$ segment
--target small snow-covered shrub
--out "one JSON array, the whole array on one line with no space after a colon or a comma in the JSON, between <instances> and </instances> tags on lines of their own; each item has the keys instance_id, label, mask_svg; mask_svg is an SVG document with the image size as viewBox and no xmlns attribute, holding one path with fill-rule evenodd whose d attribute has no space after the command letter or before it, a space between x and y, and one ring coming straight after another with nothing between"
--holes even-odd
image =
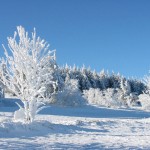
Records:
<instances>
[{"instance_id":1,"label":"small snow-covered shrub","mask_svg":"<svg viewBox=\"0 0 150 150\"><path fill-rule=\"evenodd\" d=\"M53 95L50 101L52 102L50 103L52 103L63 106L80 106L84 104L85 102L84 98L82 96L80 91L79 90L78 85L78 81L74 79L69 79L71 80L67 80L65 83L63 91L59 91L57 94Z\"/></svg>"},{"instance_id":2,"label":"small snow-covered shrub","mask_svg":"<svg viewBox=\"0 0 150 150\"><path fill-rule=\"evenodd\" d=\"M20 108L19 110L15 111L14 116L14 120L21 121L21 122L24 121L25 117L25 112L24 108Z\"/></svg>"},{"instance_id":3,"label":"small snow-covered shrub","mask_svg":"<svg viewBox=\"0 0 150 150\"><path fill-rule=\"evenodd\" d=\"M137 93L133 93L135 92L131 93L129 94L131 95L123 96L123 100L126 101L126 104L128 107L141 106L140 104L141 104L139 101L139 99Z\"/></svg>"},{"instance_id":4,"label":"small snow-covered shrub","mask_svg":"<svg viewBox=\"0 0 150 150\"><path fill-rule=\"evenodd\" d=\"M90 105L91 104L103 106L110 107L120 107L125 106L125 102L120 99L119 100L120 95L120 91L115 90L110 88L106 90L102 91L98 89L96 89L90 88L89 90L85 90L83 91L84 97Z\"/></svg>"},{"instance_id":5,"label":"small snow-covered shrub","mask_svg":"<svg viewBox=\"0 0 150 150\"><path fill-rule=\"evenodd\" d=\"M142 109L146 110L150 110L150 95L148 94L143 93L145 94L140 94L139 97L139 102L141 103Z\"/></svg>"},{"instance_id":6,"label":"small snow-covered shrub","mask_svg":"<svg viewBox=\"0 0 150 150\"><path fill-rule=\"evenodd\" d=\"M147 88L144 93L139 95L139 102L141 103L142 109L146 110L150 110L150 76L145 76L143 80L143 81L145 84Z\"/></svg>"}]
</instances>

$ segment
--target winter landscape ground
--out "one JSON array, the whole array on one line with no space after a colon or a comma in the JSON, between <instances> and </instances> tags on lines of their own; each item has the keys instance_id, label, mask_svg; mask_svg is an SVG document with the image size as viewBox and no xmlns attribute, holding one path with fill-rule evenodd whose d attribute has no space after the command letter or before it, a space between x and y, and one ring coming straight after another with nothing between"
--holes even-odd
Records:
<instances>
[{"instance_id":1,"label":"winter landscape ground","mask_svg":"<svg viewBox=\"0 0 150 150\"><path fill-rule=\"evenodd\" d=\"M15 103L16 101L20 103L19 100L11 99L4 99L1 101L0 112L0 149L17 150L22 150L47 149L45 150L54 149L78 149L82 150L91 149L150 149L150 113L135 109L116 109L108 108L93 106L88 105L80 107L70 107L50 106L42 110L36 117L34 122L29 124L25 124L21 122L16 122L12 119L14 111L18 109L18 107Z\"/></svg>"}]
</instances>

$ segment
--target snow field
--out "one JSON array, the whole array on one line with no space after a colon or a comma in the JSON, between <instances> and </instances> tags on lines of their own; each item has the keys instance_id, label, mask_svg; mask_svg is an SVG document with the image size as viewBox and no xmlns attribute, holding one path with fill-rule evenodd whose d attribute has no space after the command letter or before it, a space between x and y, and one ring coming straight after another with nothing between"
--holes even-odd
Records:
<instances>
[{"instance_id":1,"label":"snow field","mask_svg":"<svg viewBox=\"0 0 150 150\"><path fill-rule=\"evenodd\" d=\"M150 114L146 112L134 110L119 110L103 108L94 107L90 106L73 108L74 107L59 107L53 106L43 110L40 114L37 115L34 122L30 124L25 124L21 122L16 122L10 118L14 117L13 116L13 112L7 112L7 106L1 110L6 110L6 112L0 112L0 149L8 149L23 150L27 149L31 150L38 149L43 149L47 150L52 149L79 149L83 150L90 149L150 149L150 139L149 141L150 134L150 118L149 120Z\"/></svg>"}]
</instances>

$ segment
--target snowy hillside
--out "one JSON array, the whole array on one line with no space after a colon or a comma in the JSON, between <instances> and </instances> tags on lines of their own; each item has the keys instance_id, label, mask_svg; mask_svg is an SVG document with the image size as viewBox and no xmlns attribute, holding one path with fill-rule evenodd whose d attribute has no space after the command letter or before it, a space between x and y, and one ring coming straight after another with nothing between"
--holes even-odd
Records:
<instances>
[{"instance_id":1,"label":"snowy hillside","mask_svg":"<svg viewBox=\"0 0 150 150\"><path fill-rule=\"evenodd\" d=\"M20 122L16 122L12 119L14 111L18 109L18 108L15 102L20 100L10 100L9 99L1 101L0 112L0 149L15 150L32 150L36 149L40 150L59 149L79 149L83 150L90 149L150 149L150 143L149 139L150 131L150 113L142 111L127 109L114 109L92 106L89 105L80 107L65 107L51 106L44 109L37 115L34 122L29 124L25 124Z\"/></svg>"}]
</instances>

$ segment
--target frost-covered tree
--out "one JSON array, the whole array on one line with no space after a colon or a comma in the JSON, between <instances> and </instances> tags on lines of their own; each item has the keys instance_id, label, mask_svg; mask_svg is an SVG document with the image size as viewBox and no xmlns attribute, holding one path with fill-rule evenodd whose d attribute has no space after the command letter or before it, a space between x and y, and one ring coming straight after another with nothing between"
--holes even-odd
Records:
<instances>
[{"instance_id":1,"label":"frost-covered tree","mask_svg":"<svg viewBox=\"0 0 150 150\"><path fill-rule=\"evenodd\" d=\"M99 77L100 75L100 80L102 87L103 90L107 89L108 87L109 89L109 74L107 72L106 73L104 69L100 72Z\"/></svg>"},{"instance_id":2,"label":"frost-covered tree","mask_svg":"<svg viewBox=\"0 0 150 150\"><path fill-rule=\"evenodd\" d=\"M111 88L117 89L115 88L120 88L121 77L119 73L117 74L116 75L113 71L110 77L110 84Z\"/></svg>"},{"instance_id":3,"label":"frost-covered tree","mask_svg":"<svg viewBox=\"0 0 150 150\"><path fill-rule=\"evenodd\" d=\"M33 121L36 114L41 108L41 102L45 97L45 93L47 89L48 85L49 86L54 90L56 90L57 84L54 80L53 77L54 72L57 68L55 55L55 51L50 51L49 49L49 45L43 40L39 37L36 36L36 31L33 32L31 38L28 35L28 34L22 26L18 26L17 28L17 32L14 33L14 37L8 37L8 46L9 50L8 52L4 46L2 47L4 47L6 59L2 59L2 60L1 64L5 64L6 68L6 70L3 74L1 81L1 82L9 88L18 98L22 100L24 107L20 106L20 110L16 112L15 113L15 117L21 117L26 122L31 122ZM21 116L18 114L22 114Z\"/></svg>"},{"instance_id":4,"label":"frost-covered tree","mask_svg":"<svg viewBox=\"0 0 150 150\"><path fill-rule=\"evenodd\" d=\"M143 91L143 93L139 95L139 101L141 104L143 109L150 110L150 76L145 76L143 80L145 84L147 87L145 91Z\"/></svg>"},{"instance_id":5,"label":"frost-covered tree","mask_svg":"<svg viewBox=\"0 0 150 150\"><path fill-rule=\"evenodd\" d=\"M150 76L145 76L143 80L147 87L147 91L145 92L148 92L150 95Z\"/></svg>"},{"instance_id":6,"label":"frost-covered tree","mask_svg":"<svg viewBox=\"0 0 150 150\"><path fill-rule=\"evenodd\" d=\"M129 83L126 79L125 81L124 78L122 78L120 84L120 86L123 92L124 96L126 96L130 94L131 90L131 88Z\"/></svg>"}]
</instances>

